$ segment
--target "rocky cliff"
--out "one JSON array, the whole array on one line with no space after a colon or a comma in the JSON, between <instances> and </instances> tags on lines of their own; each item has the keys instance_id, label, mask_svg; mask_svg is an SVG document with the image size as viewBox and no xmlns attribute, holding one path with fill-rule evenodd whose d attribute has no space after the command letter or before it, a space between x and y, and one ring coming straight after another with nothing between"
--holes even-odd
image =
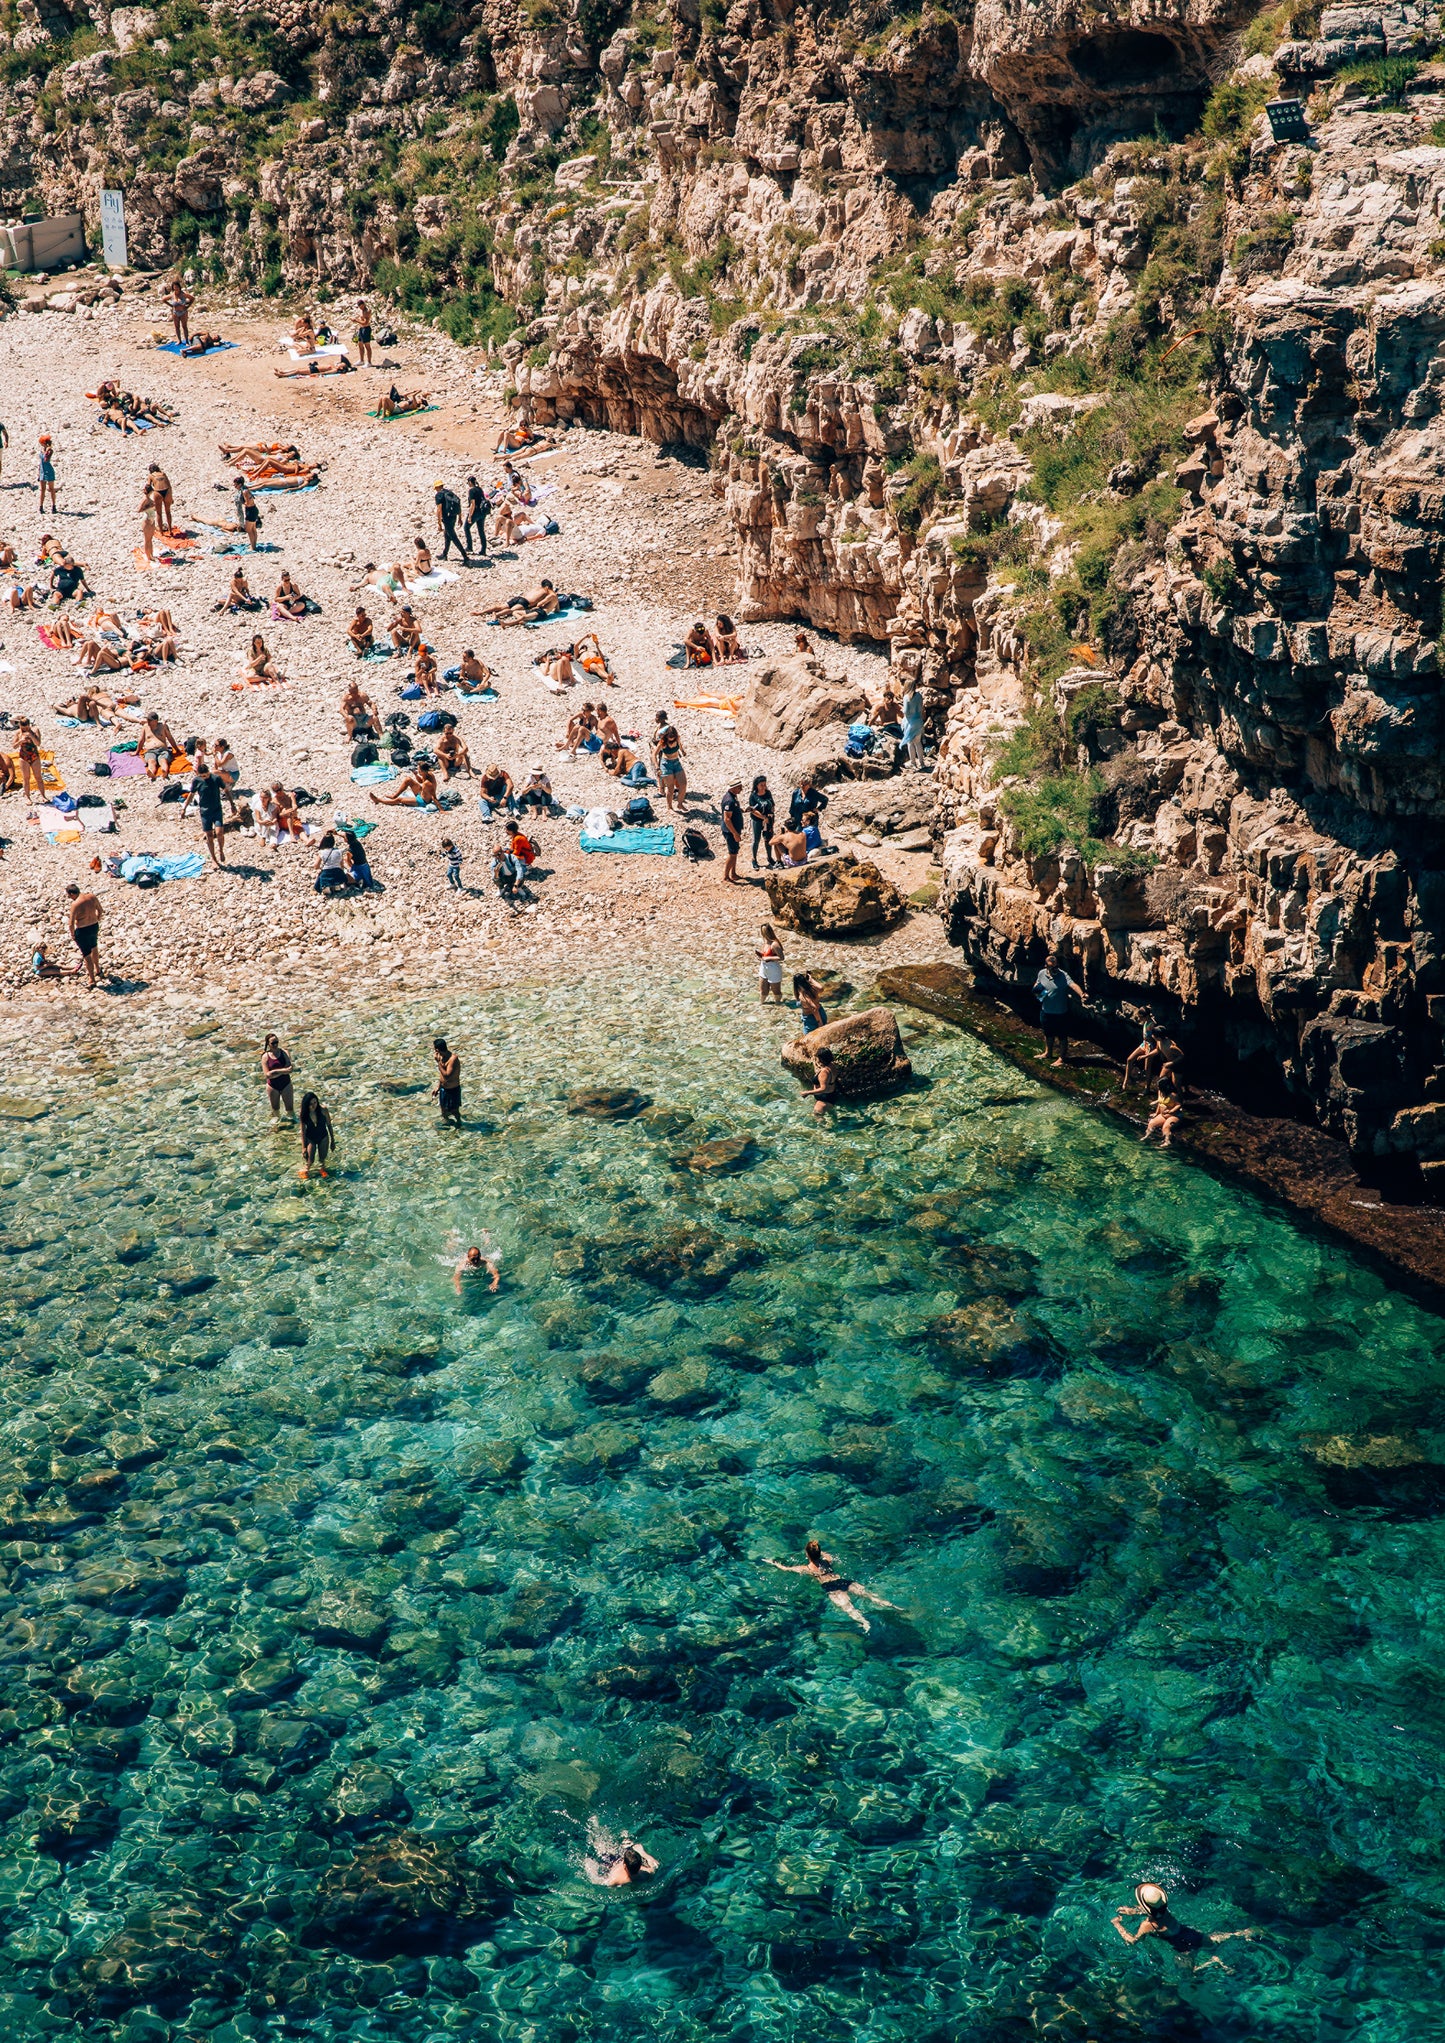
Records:
<instances>
[{"instance_id":1,"label":"rocky cliff","mask_svg":"<svg viewBox=\"0 0 1445 2043\"><path fill-rule=\"evenodd\" d=\"M501 358L519 405L535 419L593 421L706 451L737 535L743 616L796 616L841 637L888 640L899 674L921 679L939 752L935 783L947 926L972 963L1005 986L1026 987L1050 944L1065 944L1086 977L1099 1025L1124 1035L1149 1011L1171 1019L1204 1063L1346 1136L1362 1158L1445 1176L1445 885L1438 655L1445 455L1445 72L1428 61L1439 27L1433 7L1253 9L1232 0L888 6L776 0L494 0L449 12L429 0L288 0L268 14L232 0L62 12L53 0L6 0L0 171L8 202L95 208L102 183L125 186L135 260L272 292L373 286ZM1309 127L1292 131L1263 110L1280 93L1299 96Z\"/></svg>"}]
</instances>

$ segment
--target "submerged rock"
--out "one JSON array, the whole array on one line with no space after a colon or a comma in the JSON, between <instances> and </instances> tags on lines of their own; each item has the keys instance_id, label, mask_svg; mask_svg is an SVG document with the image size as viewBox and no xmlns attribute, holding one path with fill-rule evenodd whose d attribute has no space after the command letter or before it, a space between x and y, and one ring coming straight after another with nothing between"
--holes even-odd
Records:
<instances>
[{"instance_id":1,"label":"submerged rock","mask_svg":"<svg viewBox=\"0 0 1445 2043\"><path fill-rule=\"evenodd\" d=\"M605 1121L624 1120L640 1114L652 1104L647 1096L631 1088L595 1088L575 1091L568 1098L566 1111L570 1115Z\"/></svg>"},{"instance_id":2,"label":"submerged rock","mask_svg":"<svg viewBox=\"0 0 1445 2043\"><path fill-rule=\"evenodd\" d=\"M751 1137L718 1138L701 1144L682 1159L682 1167L703 1174L725 1174L745 1168L757 1157L757 1147Z\"/></svg>"},{"instance_id":3,"label":"submerged rock","mask_svg":"<svg viewBox=\"0 0 1445 2043\"><path fill-rule=\"evenodd\" d=\"M766 875L766 887L773 918L787 927L814 936L852 935L890 926L906 912L907 902L897 887L872 863L859 860L851 854L838 854L800 868L783 868Z\"/></svg>"},{"instance_id":4,"label":"submerged rock","mask_svg":"<svg viewBox=\"0 0 1445 2043\"><path fill-rule=\"evenodd\" d=\"M1001 1298L985 1297L934 1320L925 1331L936 1356L956 1374L985 1376L1040 1375L1057 1366L1058 1359L1047 1339L1018 1316Z\"/></svg>"},{"instance_id":5,"label":"submerged rock","mask_svg":"<svg viewBox=\"0 0 1445 2043\"><path fill-rule=\"evenodd\" d=\"M877 1007L833 1021L807 1035L796 1037L782 1049L784 1067L802 1082L811 1085L816 1077L815 1051L823 1046L832 1051L837 1094L845 1099L875 1097L897 1091L912 1081L912 1066L903 1049L896 1018L888 1008Z\"/></svg>"},{"instance_id":6,"label":"submerged rock","mask_svg":"<svg viewBox=\"0 0 1445 2043\"><path fill-rule=\"evenodd\" d=\"M457 1940L462 1926L477 1910L473 1875L442 1846L408 1831L383 1843L367 1845L324 1874L318 1888L310 1938L378 1959L399 1952L433 1951Z\"/></svg>"}]
</instances>

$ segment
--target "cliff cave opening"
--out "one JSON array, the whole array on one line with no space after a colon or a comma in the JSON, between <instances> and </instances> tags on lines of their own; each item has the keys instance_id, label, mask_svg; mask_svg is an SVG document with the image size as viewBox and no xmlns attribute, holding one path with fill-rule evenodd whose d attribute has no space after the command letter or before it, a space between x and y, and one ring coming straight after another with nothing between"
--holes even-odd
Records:
<instances>
[{"instance_id":1,"label":"cliff cave opening","mask_svg":"<svg viewBox=\"0 0 1445 2043\"><path fill-rule=\"evenodd\" d=\"M1168 78L1179 70L1180 55L1176 45L1164 35L1132 29L1102 33L1078 44L1071 53L1072 67L1084 82L1103 91L1147 85Z\"/></svg>"}]
</instances>

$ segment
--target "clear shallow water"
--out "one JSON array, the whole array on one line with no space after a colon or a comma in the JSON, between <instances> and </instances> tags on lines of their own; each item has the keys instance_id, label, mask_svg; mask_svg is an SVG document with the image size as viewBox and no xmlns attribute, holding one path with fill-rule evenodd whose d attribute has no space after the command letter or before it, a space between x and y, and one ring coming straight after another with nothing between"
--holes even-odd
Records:
<instances>
[{"instance_id":1,"label":"clear shallow water","mask_svg":"<svg viewBox=\"0 0 1445 2043\"><path fill-rule=\"evenodd\" d=\"M1051 2037L1418 2039L1441 2035L1445 1793L1441 1777L1442 1325L1256 1201L1158 1157L939 1026L910 1044L926 1087L815 1133L775 1060L781 1023L707 984L667 993L543 988L296 1029L287 1046L335 1112L343 1145L328 1184L297 1185L294 1137L270 1135L241 1033L40 1059L22 1089L51 1099L45 1120L0 1123L6 1242L0 1425L0 2031L7 2037L476 2039L984 2043ZM1194 1975L1158 1945L1126 1950L1108 1920L1142 1878L1161 1880L1189 1924L1264 1929ZM811 1534L895 1604L866 1638L805 1584L760 1567ZM604 1895L580 1877L589 1820L637 1832L665 1868L648 1890ZM465 1051L469 1131L442 1133L424 1096L437 1021ZM487 1226L505 1251L502 1294L458 1304L440 1254ZM571 1088L637 1084L677 1117L602 1124L565 1115ZM676 1166L701 1138L748 1133L760 1147L748 1169L713 1179Z\"/></svg>"}]
</instances>

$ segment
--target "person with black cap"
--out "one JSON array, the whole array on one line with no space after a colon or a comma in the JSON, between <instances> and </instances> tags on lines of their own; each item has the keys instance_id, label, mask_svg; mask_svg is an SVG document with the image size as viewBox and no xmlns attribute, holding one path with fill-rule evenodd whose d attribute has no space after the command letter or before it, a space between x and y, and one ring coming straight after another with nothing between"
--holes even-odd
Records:
<instances>
[{"instance_id":1,"label":"person with black cap","mask_svg":"<svg viewBox=\"0 0 1445 2043\"><path fill-rule=\"evenodd\" d=\"M441 559L447 559L452 544L456 545L465 562L470 562L470 554L457 531L457 523L462 511L460 499L445 483L443 479L437 478L434 485L437 529L442 532L444 541Z\"/></svg>"}]
</instances>

